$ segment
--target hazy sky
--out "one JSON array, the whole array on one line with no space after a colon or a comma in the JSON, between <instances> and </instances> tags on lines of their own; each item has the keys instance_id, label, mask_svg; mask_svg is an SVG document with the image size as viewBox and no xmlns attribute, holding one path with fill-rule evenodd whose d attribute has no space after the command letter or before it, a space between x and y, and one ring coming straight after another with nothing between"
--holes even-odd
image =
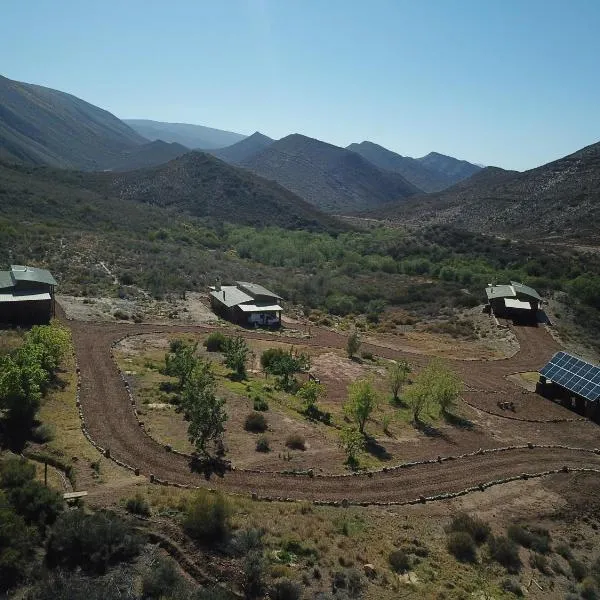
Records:
<instances>
[{"instance_id":1,"label":"hazy sky","mask_svg":"<svg viewBox=\"0 0 600 600\"><path fill-rule=\"evenodd\" d=\"M369 139L404 155L421 156L433 150L476 162L521 170L542 164L600 140L600 2L596 0L363 0L118 0L2 0L0 16L0 70L5 76L70 92L123 118L143 118L201 124L248 134L258 130L276 139L295 131L342 146Z\"/></svg>"}]
</instances>

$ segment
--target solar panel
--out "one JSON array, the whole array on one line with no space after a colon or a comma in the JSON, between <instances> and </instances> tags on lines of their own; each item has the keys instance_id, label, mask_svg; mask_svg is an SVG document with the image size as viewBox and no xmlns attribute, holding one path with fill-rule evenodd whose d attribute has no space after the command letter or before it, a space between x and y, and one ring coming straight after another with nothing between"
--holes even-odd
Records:
<instances>
[{"instance_id":1,"label":"solar panel","mask_svg":"<svg viewBox=\"0 0 600 600\"><path fill-rule=\"evenodd\" d=\"M600 367L592 365L583 360L561 351L556 353L544 368L539 371L540 375L562 387L591 401L598 401L600 398Z\"/></svg>"}]
</instances>

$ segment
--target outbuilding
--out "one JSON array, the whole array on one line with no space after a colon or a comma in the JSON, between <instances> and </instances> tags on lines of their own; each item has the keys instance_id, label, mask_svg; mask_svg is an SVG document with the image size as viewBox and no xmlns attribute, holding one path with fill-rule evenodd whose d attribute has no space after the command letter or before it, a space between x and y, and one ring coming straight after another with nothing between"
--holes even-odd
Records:
<instances>
[{"instance_id":1,"label":"outbuilding","mask_svg":"<svg viewBox=\"0 0 600 600\"><path fill-rule=\"evenodd\" d=\"M11 325L20 325L43 324L48 323L55 313L55 299L54 295L57 282L49 271L45 269L12 264L9 271L0 271L0 323Z\"/></svg>"},{"instance_id":2,"label":"outbuilding","mask_svg":"<svg viewBox=\"0 0 600 600\"><path fill-rule=\"evenodd\" d=\"M238 281L233 285L224 285L218 284L210 288L210 298L211 306L215 312L227 320L246 326L256 326L279 327L281 323L281 314L283 309L280 305L282 298L259 284Z\"/></svg>"},{"instance_id":3,"label":"outbuilding","mask_svg":"<svg viewBox=\"0 0 600 600\"><path fill-rule=\"evenodd\" d=\"M499 317L515 318L520 320L536 322L537 318L537 313L542 299L536 290L531 287L515 281L511 281L510 284L498 285L489 284L486 288L486 297L492 313Z\"/></svg>"}]
</instances>

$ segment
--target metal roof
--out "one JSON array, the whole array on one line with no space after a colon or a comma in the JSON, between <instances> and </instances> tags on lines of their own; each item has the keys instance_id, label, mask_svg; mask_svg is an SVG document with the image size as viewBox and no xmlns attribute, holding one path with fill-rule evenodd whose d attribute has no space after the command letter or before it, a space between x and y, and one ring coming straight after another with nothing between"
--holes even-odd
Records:
<instances>
[{"instance_id":1,"label":"metal roof","mask_svg":"<svg viewBox=\"0 0 600 600\"><path fill-rule=\"evenodd\" d=\"M536 299L536 300L541 301L542 299L536 290L531 287L515 281L511 281L512 286L517 293L529 296Z\"/></svg>"},{"instance_id":2,"label":"metal roof","mask_svg":"<svg viewBox=\"0 0 600 600\"><path fill-rule=\"evenodd\" d=\"M262 286L258 284L248 282L240 281L236 281L236 283L241 289L254 297L259 296L264 296L282 299L281 297Z\"/></svg>"},{"instance_id":3,"label":"metal roof","mask_svg":"<svg viewBox=\"0 0 600 600\"><path fill-rule=\"evenodd\" d=\"M254 299L236 286L221 286L220 291L214 290L209 294L224 305L229 308L233 306L252 301Z\"/></svg>"},{"instance_id":4,"label":"metal roof","mask_svg":"<svg viewBox=\"0 0 600 600\"><path fill-rule=\"evenodd\" d=\"M511 285L495 285L486 288L486 293L488 300L499 298L508 298L515 297L516 293L514 289Z\"/></svg>"},{"instance_id":5,"label":"metal roof","mask_svg":"<svg viewBox=\"0 0 600 600\"><path fill-rule=\"evenodd\" d=\"M505 298L504 301L505 306L508 308L523 310L531 310L531 303L522 301L512 298Z\"/></svg>"},{"instance_id":6,"label":"metal roof","mask_svg":"<svg viewBox=\"0 0 600 600\"><path fill-rule=\"evenodd\" d=\"M270 312L283 311L282 307L276 304L275 305L261 306L254 304L242 304L238 307L244 312Z\"/></svg>"},{"instance_id":7,"label":"metal roof","mask_svg":"<svg viewBox=\"0 0 600 600\"><path fill-rule=\"evenodd\" d=\"M47 301L51 300L50 294L46 292L42 293L4 293L0 294L0 303L13 302L40 301Z\"/></svg>"},{"instance_id":8,"label":"metal roof","mask_svg":"<svg viewBox=\"0 0 600 600\"><path fill-rule=\"evenodd\" d=\"M57 285L57 282L49 271L45 269L31 267L19 265L11 265L11 272L12 276L15 281L25 281L41 283L52 285Z\"/></svg>"},{"instance_id":9,"label":"metal roof","mask_svg":"<svg viewBox=\"0 0 600 600\"><path fill-rule=\"evenodd\" d=\"M566 352L561 351L555 354L545 367L540 370L539 374L556 384L590 401L600 401L600 367L591 364Z\"/></svg>"},{"instance_id":10,"label":"metal roof","mask_svg":"<svg viewBox=\"0 0 600 600\"><path fill-rule=\"evenodd\" d=\"M11 272L7 271L0 271L0 289L10 288L13 287L14 283L11 274Z\"/></svg>"}]
</instances>

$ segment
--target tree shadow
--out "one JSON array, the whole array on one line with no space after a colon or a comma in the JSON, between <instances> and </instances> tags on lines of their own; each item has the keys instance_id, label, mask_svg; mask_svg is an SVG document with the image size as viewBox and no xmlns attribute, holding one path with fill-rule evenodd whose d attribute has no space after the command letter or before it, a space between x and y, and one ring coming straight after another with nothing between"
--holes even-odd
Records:
<instances>
[{"instance_id":1,"label":"tree shadow","mask_svg":"<svg viewBox=\"0 0 600 600\"><path fill-rule=\"evenodd\" d=\"M474 423L468 419L464 417L448 412L444 412L443 415L446 422L451 425L459 428L468 430L470 431L474 429Z\"/></svg>"},{"instance_id":2,"label":"tree shadow","mask_svg":"<svg viewBox=\"0 0 600 600\"><path fill-rule=\"evenodd\" d=\"M365 435L365 451L372 455L380 460L385 461L389 460L393 457L382 444L377 441L374 437L369 435Z\"/></svg>"},{"instance_id":3,"label":"tree shadow","mask_svg":"<svg viewBox=\"0 0 600 600\"><path fill-rule=\"evenodd\" d=\"M208 482L213 475L223 478L226 473L232 469L231 462L219 457L215 457L211 456L207 457L192 456L189 462L190 470L192 472L202 474Z\"/></svg>"},{"instance_id":4,"label":"tree shadow","mask_svg":"<svg viewBox=\"0 0 600 600\"><path fill-rule=\"evenodd\" d=\"M414 427L428 437L443 439L445 441L452 444L456 443L446 434L439 428L437 428L431 424L421 420L422 419L416 419L413 421Z\"/></svg>"}]
</instances>

